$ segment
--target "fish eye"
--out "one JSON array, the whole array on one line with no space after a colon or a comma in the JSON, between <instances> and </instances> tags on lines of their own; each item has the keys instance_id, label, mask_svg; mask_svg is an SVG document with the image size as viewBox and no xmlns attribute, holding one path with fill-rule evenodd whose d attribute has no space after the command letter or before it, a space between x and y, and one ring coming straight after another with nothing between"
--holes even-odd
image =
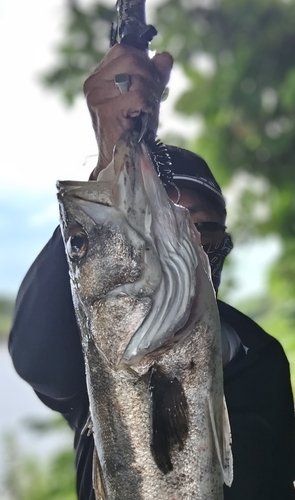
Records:
<instances>
[{"instance_id":1,"label":"fish eye","mask_svg":"<svg viewBox=\"0 0 295 500\"><path fill-rule=\"evenodd\" d=\"M67 249L69 257L73 260L80 260L86 254L88 247L88 240L87 236L85 232L79 229L79 230L72 234L70 236L67 242Z\"/></svg>"}]
</instances>

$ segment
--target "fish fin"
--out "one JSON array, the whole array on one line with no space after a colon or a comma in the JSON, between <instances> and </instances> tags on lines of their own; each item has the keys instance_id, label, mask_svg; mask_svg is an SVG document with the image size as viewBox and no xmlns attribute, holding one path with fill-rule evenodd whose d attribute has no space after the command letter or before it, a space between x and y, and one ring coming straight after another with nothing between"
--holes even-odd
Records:
<instances>
[{"instance_id":1,"label":"fish fin","mask_svg":"<svg viewBox=\"0 0 295 500\"><path fill-rule=\"evenodd\" d=\"M210 397L208 401L209 412L214 442L219 463L222 471L224 483L230 487L233 480L233 460L231 446L232 441L231 436L231 432L230 425L226 403L224 396L223 401L222 428L218 430L217 428L218 424L216 420L212 403Z\"/></svg>"},{"instance_id":2,"label":"fish fin","mask_svg":"<svg viewBox=\"0 0 295 500\"><path fill-rule=\"evenodd\" d=\"M85 424L81 431L81 435L85 434L89 437L92 433L93 435L93 424L90 412L85 423Z\"/></svg>"},{"instance_id":3,"label":"fish fin","mask_svg":"<svg viewBox=\"0 0 295 500\"><path fill-rule=\"evenodd\" d=\"M181 451L188 433L188 407L184 391L181 384L177 378L171 379L163 372L159 366L153 365L149 371L150 375L148 388L151 395L152 431L151 442L151 449L156 463L159 469L165 474L173 470L170 454L173 445L177 445Z\"/></svg>"},{"instance_id":4,"label":"fish fin","mask_svg":"<svg viewBox=\"0 0 295 500\"><path fill-rule=\"evenodd\" d=\"M224 406L223 419L223 466L224 482L227 486L231 486L233 479L233 465L232 444L232 440L230 424L225 397L223 399Z\"/></svg>"},{"instance_id":5,"label":"fish fin","mask_svg":"<svg viewBox=\"0 0 295 500\"><path fill-rule=\"evenodd\" d=\"M98 500L107 500L107 498L102 478L101 468L96 448L94 445L93 456L92 471L93 485L93 489L95 493L95 499Z\"/></svg>"}]
</instances>

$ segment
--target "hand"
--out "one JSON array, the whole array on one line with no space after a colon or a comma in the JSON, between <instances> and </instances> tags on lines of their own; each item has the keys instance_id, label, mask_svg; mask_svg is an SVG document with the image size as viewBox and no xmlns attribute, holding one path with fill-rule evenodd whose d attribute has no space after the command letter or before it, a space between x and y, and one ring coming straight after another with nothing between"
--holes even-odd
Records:
<instances>
[{"instance_id":1,"label":"hand","mask_svg":"<svg viewBox=\"0 0 295 500\"><path fill-rule=\"evenodd\" d=\"M149 128L155 132L158 126L160 99L163 91L168 82L173 63L173 57L167 52L155 55L151 60L145 52L123 44L117 44L111 48L94 72L86 81L84 85L84 91L91 116L99 150L98 164L91 178L96 178L99 171L107 166L111 160L114 146L125 131L133 128L137 117L143 112L149 113ZM121 94L114 81L115 75L125 73L130 75L130 87L128 92Z\"/></svg>"}]
</instances>

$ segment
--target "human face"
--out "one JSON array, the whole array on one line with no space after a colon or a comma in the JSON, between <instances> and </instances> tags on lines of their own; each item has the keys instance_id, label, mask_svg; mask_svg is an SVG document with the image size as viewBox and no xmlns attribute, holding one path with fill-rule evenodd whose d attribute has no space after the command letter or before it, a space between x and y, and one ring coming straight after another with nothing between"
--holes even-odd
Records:
<instances>
[{"instance_id":1,"label":"human face","mask_svg":"<svg viewBox=\"0 0 295 500\"><path fill-rule=\"evenodd\" d=\"M219 212L206 196L186 188L179 188L180 197L178 200L178 193L173 186L168 186L166 190L169 197L172 201L181 205L188 209L192 219L195 224L199 222L217 222L224 226L225 220L225 216ZM201 243L204 245L222 239L225 230L221 229L217 231L206 231L201 234Z\"/></svg>"}]
</instances>

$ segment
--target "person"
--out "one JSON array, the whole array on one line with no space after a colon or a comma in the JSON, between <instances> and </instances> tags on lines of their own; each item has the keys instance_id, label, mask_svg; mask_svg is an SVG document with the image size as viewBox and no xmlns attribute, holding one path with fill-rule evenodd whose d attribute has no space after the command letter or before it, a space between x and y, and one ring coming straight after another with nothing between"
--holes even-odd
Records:
<instances>
[{"instance_id":1,"label":"person","mask_svg":"<svg viewBox=\"0 0 295 500\"><path fill-rule=\"evenodd\" d=\"M222 329L224 376L224 389L231 423L234 466L234 479L231 488L224 487L225 500L290 500L295 498L293 483L295 476L294 443L294 411L288 360L279 342L265 332L252 320L229 305L218 300ZM92 471L93 437L82 431L87 420L89 407L80 337L71 296L67 262L59 226L25 276L17 296L13 324L9 341L9 348L17 373L30 384L41 401L50 408L61 413L75 432L74 445L76 453L77 481L77 493L79 500L95 500L92 484ZM107 54L93 74L86 80L84 89L99 149L98 163L90 177L95 180L99 171L110 162L114 146L124 131L133 128L143 113L147 113L149 129L156 132L159 118L159 104L162 93L168 82L173 60L169 53L158 54L150 60L144 52L121 45L115 45ZM214 287L218 290L223 262L233 245L225 227L226 213L225 201L219 186L205 161L194 153L168 145L172 163L174 187L168 185L166 189L171 198L189 209L191 216L201 234L202 244L209 257ZM124 94L115 83L115 77L122 74L130 76L130 86Z\"/></svg>"}]
</instances>

